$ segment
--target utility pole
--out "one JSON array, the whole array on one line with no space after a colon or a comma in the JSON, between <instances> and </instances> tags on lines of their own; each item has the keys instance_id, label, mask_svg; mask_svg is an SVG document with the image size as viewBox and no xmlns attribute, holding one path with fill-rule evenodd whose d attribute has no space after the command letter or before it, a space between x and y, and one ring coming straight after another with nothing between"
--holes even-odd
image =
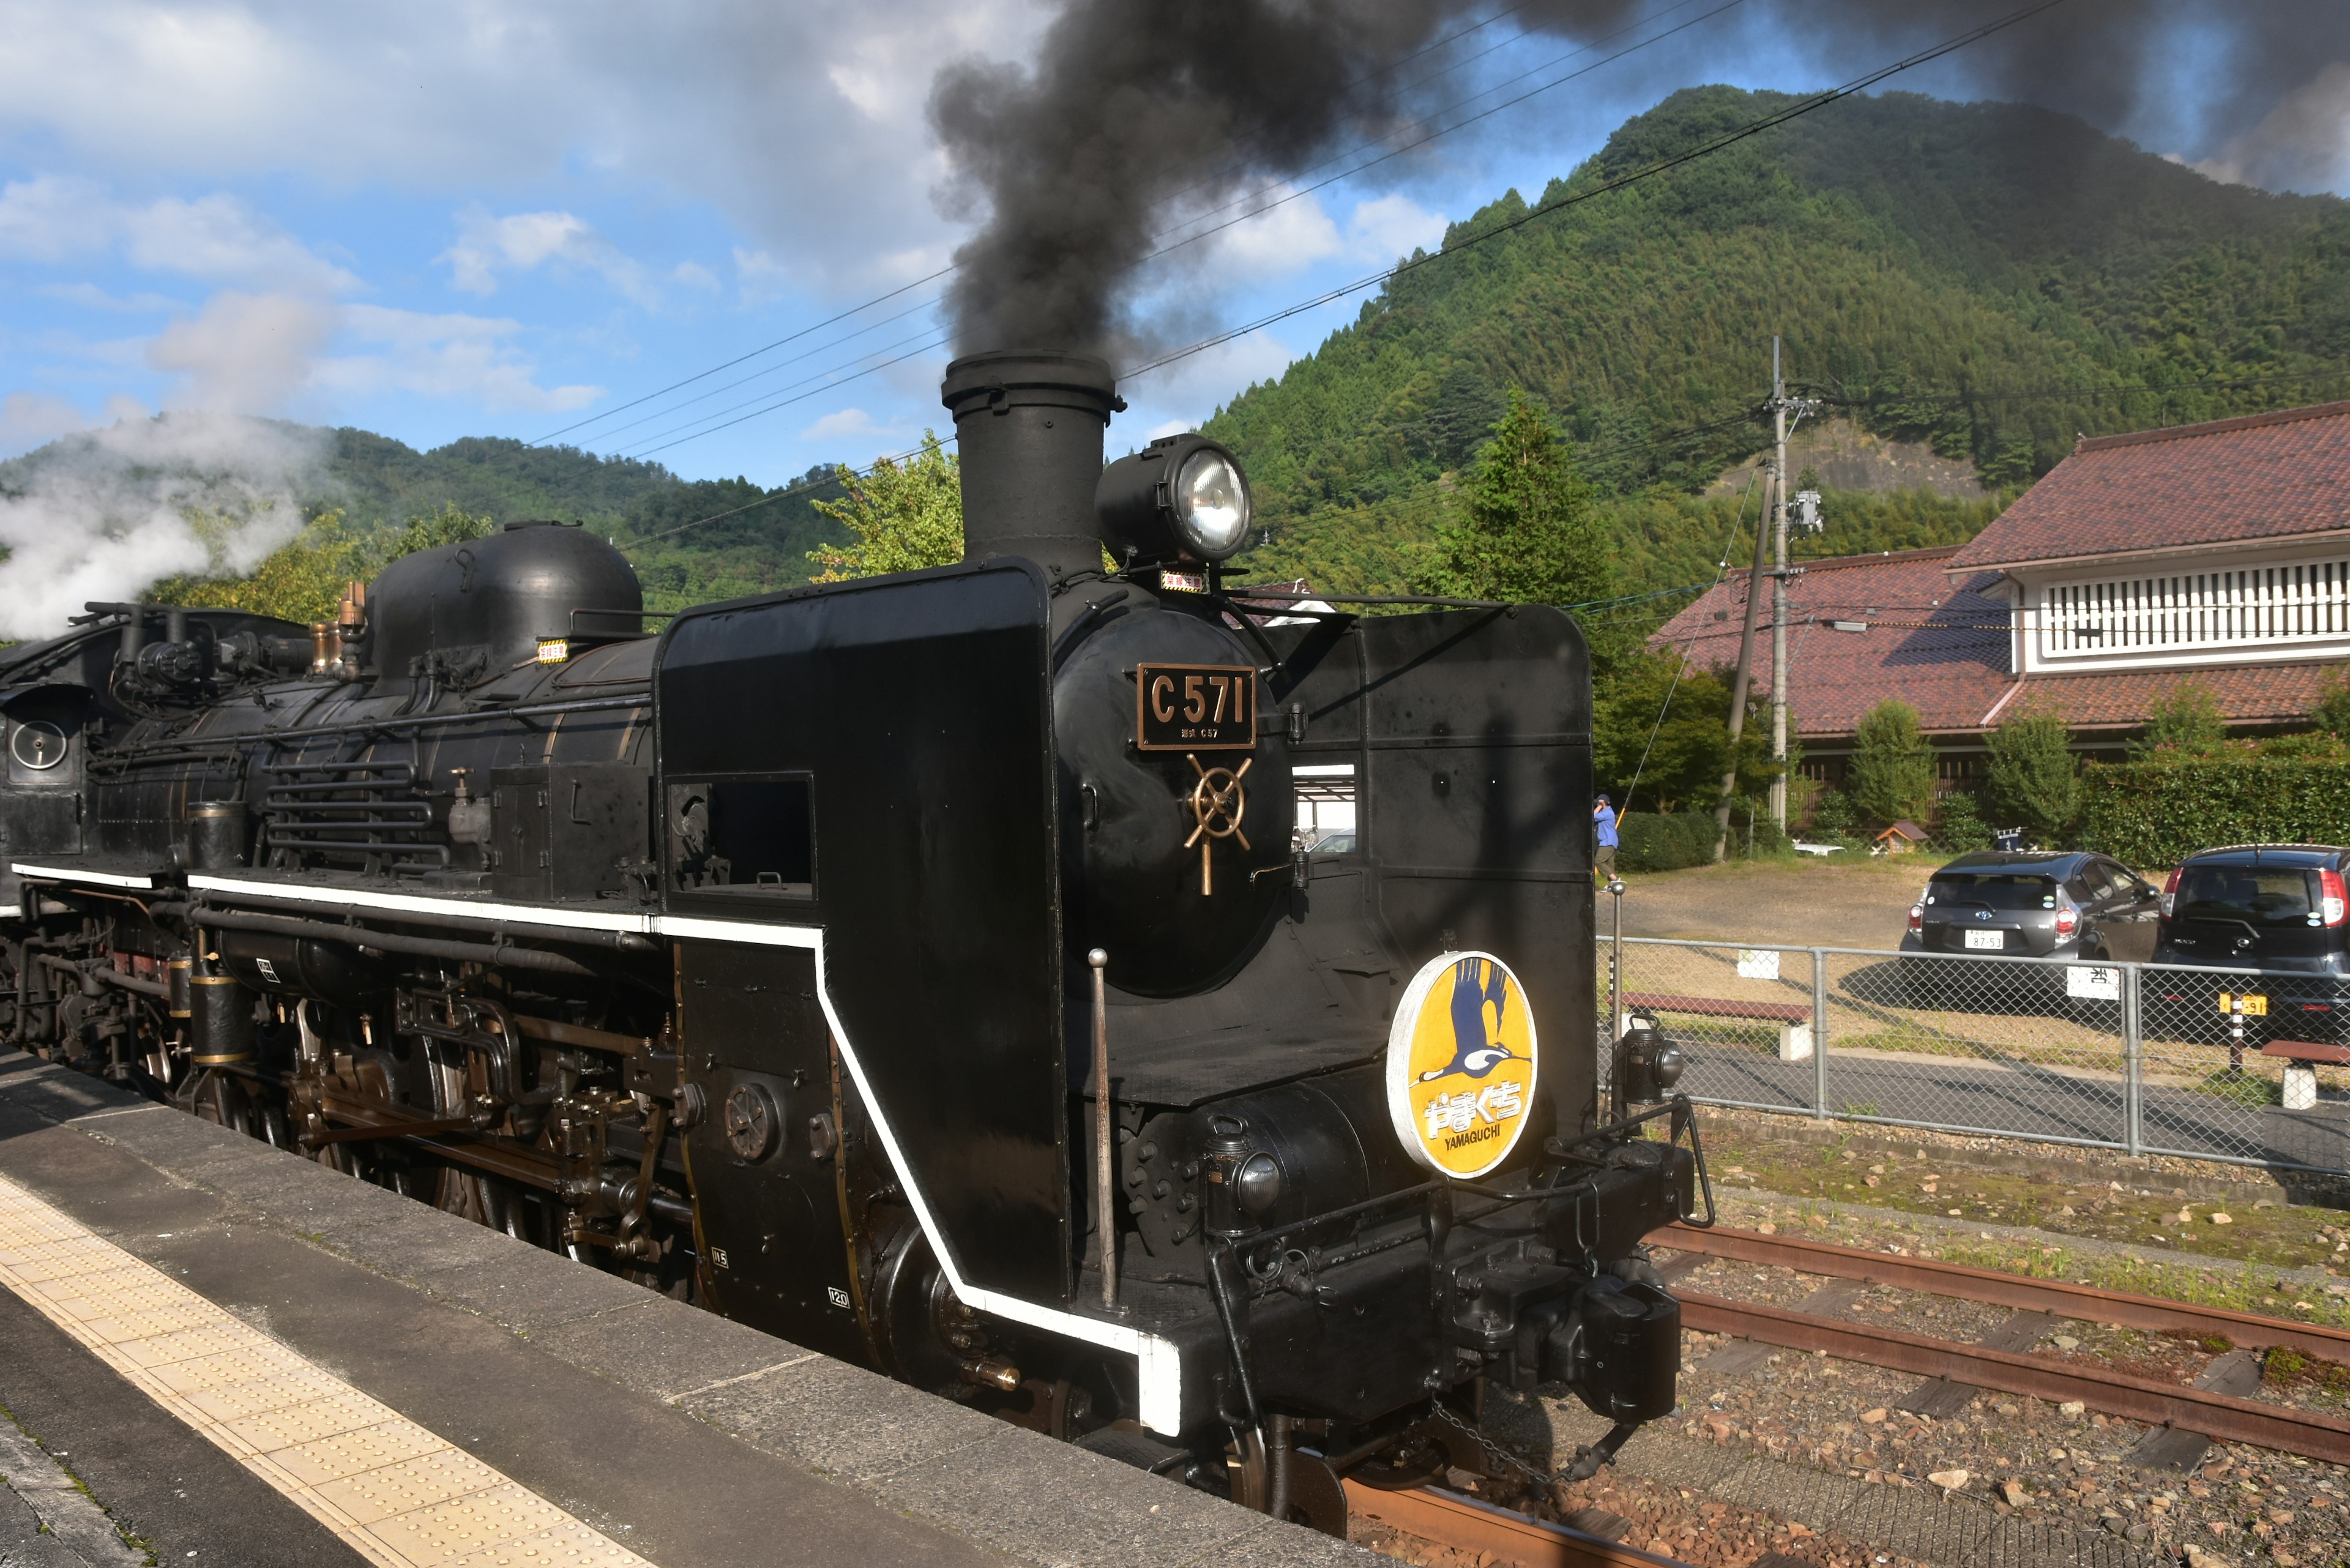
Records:
<instances>
[{"instance_id":1,"label":"utility pole","mask_svg":"<svg viewBox=\"0 0 2350 1568\"><path fill-rule=\"evenodd\" d=\"M1717 806L1717 841L1713 858L1718 864L1726 858L1728 836L1736 783L1737 761L1751 684L1753 649L1761 608L1761 592L1773 532L1758 518L1755 545L1728 720L1728 753ZM1778 338L1773 337L1773 403L1780 389L1778 371ZM1783 437L1773 463L1783 462ZM1774 472L1773 494L1780 487Z\"/></svg>"},{"instance_id":2,"label":"utility pole","mask_svg":"<svg viewBox=\"0 0 2350 1568\"><path fill-rule=\"evenodd\" d=\"M1770 787L1770 809L1774 821L1783 832L1786 819L1787 699L1786 629L1788 616L1786 580L1800 572L1788 565L1789 516L1786 478L1788 415L1792 410L1799 420L1818 406L1812 400L1786 397L1780 337L1773 338L1772 395L1767 405L1773 414L1773 453L1766 466L1771 483L1766 500L1769 527L1759 523L1728 726L1731 760L1722 778L1717 813L1716 861L1725 858L1736 775L1735 760L1744 722L1761 605L1761 584L1767 574L1773 580L1772 756L1779 770ZM1806 517L1816 511L1816 496L1805 492ZM1765 573L1775 541L1775 566Z\"/></svg>"},{"instance_id":3,"label":"utility pole","mask_svg":"<svg viewBox=\"0 0 2350 1568\"><path fill-rule=\"evenodd\" d=\"M1770 785L1770 807L1773 819L1783 834L1786 826L1787 698L1787 614L1788 541L1786 463L1787 402L1781 364L1781 340L1773 335L1773 405L1775 451L1772 510L1775 568L1773 580L1772 758L1778 770Z\"/></svg>"}]
</instances>

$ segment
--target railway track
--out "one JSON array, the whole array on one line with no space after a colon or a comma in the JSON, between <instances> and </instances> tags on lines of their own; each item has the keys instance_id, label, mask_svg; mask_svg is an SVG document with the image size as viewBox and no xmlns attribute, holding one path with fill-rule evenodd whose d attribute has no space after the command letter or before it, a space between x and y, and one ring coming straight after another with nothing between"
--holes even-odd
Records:
<instances>
[{"instance_id":1,"label":"railway track","mask_svg":"<svg viewBox=\"0 0 2350 1568\"><path fill-rule=\"evenodd\" d=\"M2111 1369L1939 1339L1886 1327L1676 1289L1687 1327L1996 1390L2060 1403L2075 1399L2102 1414L2350 1465L2350 1422L2286 1407L2146 1379ZM2287 1346L2333 1361L2350 1362L2350 1333L1948 1263L1733 1231L1674 1229L1660 1235L1659 1243L1678 1251L2046 1313L2052 1315L2197 1336L2223 1335L2235 1345Z\"/></svg>"},{"instance_id":2,"label":"railway track","mask_svg":"<svg viewBox=\"0 0 2350 1568\"><path fill-rule=\"evenodd\" d=\"M1496 1563L1517 1568L1686 1568L1685 1564L1555 1523L1541 1521L1455 1493L1427 1487L1385 1491L1350 1480L1344 1483L1350 1514L1462 1552L1483 1552Z\"/></svg>"}]
</instances>

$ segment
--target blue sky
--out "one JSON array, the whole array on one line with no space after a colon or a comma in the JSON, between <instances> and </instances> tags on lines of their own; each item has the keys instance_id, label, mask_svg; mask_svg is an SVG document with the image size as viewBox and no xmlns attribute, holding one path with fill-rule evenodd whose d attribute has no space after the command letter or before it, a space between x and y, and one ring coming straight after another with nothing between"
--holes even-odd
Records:
<instances>
[{"instance_id":1,"label":"blue sky","mask_svg":"<svg viewBox=\"0 0 2350 1568\"><path fill-rule=\"evenodd\" d=\"M599 452L646 454L691 477L743 474L773 484L826 461L867 462L941 424L935 285L703 383L759 378L681 411L614 408L937 270L968 229L933 203L948 167L921 114L932 71L968 54L1022 59L1052 11L1024 0L643 7L606 0L412 1L397 6L118 0L0 4L0 455L166 408L268 415L371 429L424 449L469 433L536 439L591 418L571 439ZM1146 296L1146 319L1169 341L1183 341L1372 272L1513 183L1530 193L1595 150L1611 128L1677 87L1707 80L1794 88L1824 86L1898 52L1861 39L1792 47L1754 0L1423 151L1228 231ZM2337 191L2349 174L2350 64L2312 58L2308 77L2220 124L2196 96L2202 63L2182 33L2174 92L2120 130L2224 176ZM1135 382L1113 442L1195 423L1249 381L1271 376L1357 311L1357 296ZM1498 24L1463 93L1569 52L1557 37L1517 37ZM1958 98L1978 93L1964 56L1892 84ZM692 419L760 395L789 404L698 437ZM1662 26L1710 10L1652 0ZM845 382L838 374L902 355L900 361Z\"/></svg>"}]
</instances>

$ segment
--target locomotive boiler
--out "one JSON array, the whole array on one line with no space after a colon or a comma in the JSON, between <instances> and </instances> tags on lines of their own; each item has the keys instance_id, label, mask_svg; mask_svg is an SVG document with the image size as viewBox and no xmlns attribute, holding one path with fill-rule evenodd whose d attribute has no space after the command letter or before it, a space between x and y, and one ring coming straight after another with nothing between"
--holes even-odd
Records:
<instances>
[{"instance_id":1,"label":"locomotive boiler","mask_svg":"<svg viewBox=\"0 0 2350 1568\"><path fill-rule=\"evenodd\" d=\"M1343 1530L1342 1474L1401 1485L1481 1457L1460 1438L1486 1387L1563 1384L1617 1425L1580 1469L1675 1404L1679 1311L1645 1261L1643 1237L1691 1210L1702 1177L1667 1053L1631 1041L1603 1095L1594 1039L1588 659L1572 620L1542 606L1461 605L1388 615L1252 597L1221 566L1248 538L1249 489L1231 452L1190 434L1102 465L1116 392L1107 366L1076 355L1007 352L957 360L942 388L960 435L967 550L962 564L648 616L622 556L583 529L531 524L397 560L312 627L213 608L99 604L66 636L1 652L1 1022L11 1043L606 1271L1271 1512ZM1316 841L1295 819L1305 789L1352 799L1354 833Z\"/></svg>"}]
</instances>

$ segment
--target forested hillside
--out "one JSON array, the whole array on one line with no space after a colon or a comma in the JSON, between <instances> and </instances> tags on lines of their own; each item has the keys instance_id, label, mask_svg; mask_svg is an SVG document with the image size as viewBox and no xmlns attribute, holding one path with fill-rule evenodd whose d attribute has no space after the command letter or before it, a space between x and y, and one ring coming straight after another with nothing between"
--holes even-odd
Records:
<instances>
[{"instance_id":1,"label":"forested hillside","mask_svg":"<svg viewBox=\"0 0 2350 1568\"><path fill-rule=\"evenodd\" d=\"M449 505L501 522L547 517L578 521L621 544L636 565L651 607L667 608L796 586L812 575L807 554L820 544L838 542L845 533L812 509L811 501L838 498L826 465L801 478L813 488L728 518L676 532L681 525L744 507L773 493L743 479L685 482L660 464L598 456L569 447L534 447L508 439L466 438L424 453L388 438L345 427L337 431L328 471L339 487L319 500L342 506L361 524L392 524Z\"/></svg>"},{"instance_id":2,"label":"forested hillside","mask_svg":"<svg viewBox=\"0 0 2350 1568\"><path fill-rule=\"evenodd\" d=\"M2006 104L1958 105L1895 93L1843 103L1661 176L1471 244L1529 211L1515 191L1451 228L1440 258L1404 272L1313 355L1218 411L1209 429L1241 452L1272 541L1243 563L1264 577L1304 574L1332 588L1399 587L1415 578L1455 478L1516 386L1548 409L1575 442L1618 544L1623 593L1711 576L1735 502L1698 492L1764 442L1771 335L1783 336L1790 383L1874 431L1969 460L1994 494L2011 494L2069 452L2075 435L2211 418L2345 395L2350 369L2350 202L2225 186L2058 114ZM1543 207L1765 113L1784 97L1711 87L1681 92L1621 128L1601 153L1541 194ZM1804 553L1844 553L1965 538L1995 514L1996 501L1830 493L1831 532Z\"/></svg>"},{"instance_id":3,"label":"forested hillside","mask_svg":"<svg viewBox=\"0 0 2350 1568\"><path fill-rule=\"evenodd\" d=\"M847 531L814 510L813 502L840 498L827 464L794 482L808 488L715 522L681 526L751 505L792 485L768 490L743 479L687 482L659 464L598 456L570 447L536 447L504 438L465 438L425 452L379 434L348 427L326 431L267 421L252 425L274 432L284 451L323 453L320 461L289 464L306 514L341 513L343 533L358 540L397 535L411 520L455 512L497 523L548 518L579 522L619 544L637 566L650 607L668 608L797 586L811 577L810 551L846 539ZM107 462L92 436L69 436L0 464L0 495L14 495Z\"/></svg>"}]
</instances>

